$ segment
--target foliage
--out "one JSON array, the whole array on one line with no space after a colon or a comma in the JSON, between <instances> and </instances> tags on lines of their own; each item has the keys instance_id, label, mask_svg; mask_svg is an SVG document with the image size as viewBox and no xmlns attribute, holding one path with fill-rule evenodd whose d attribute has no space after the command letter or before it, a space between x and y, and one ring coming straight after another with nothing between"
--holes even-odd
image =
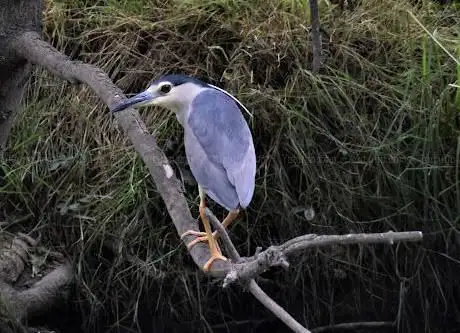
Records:
<instances>
[{"instance_id":1,"label":"foliage","mask_svg":"<svg viewBox=\"0 0 460 333\"><path fill-rule=\"evenodd\" d=\"M400 305L399 325L404 332L435 331L439 322L453 322L459 310L456 300L460 238L459 126L460 88L448 84L460 84L460 66L430 37L410 13L453 55L459 56L459 7L440 7L429 1L366 1L343 11L326 1L320 4L325 66L319 76L312 76L308 2L296 0L172 0L166 1L142 0L106 1L86 0L48 0L45 15L45 36L53 45L73 58L101 66L126 93L134 93L144 89L151 80L169 71L199 76L232 92L255 114L251 122L258 158L257 189L249 211L231 229L231 235L241 254L252 254L257 246L265 247L305 233L331 234L335 233L421 230L426 234L424 243L397 246L353 246L306 253L289 272L267 272L263 287L296 318L312 327L336 322L367 320L394 320ZM10 139L7 154L1 166L6 172L5 184L0 190L2 208L12 228L39 230L50 244L74 258L78 277L77 300L85 331L97 332L137 322L141 327L161 331L264 331L264 325L286 329L254 300L238 289L224 290L198 272L177 235L143 163L114 124L107 108L86 88L65 83L38 69L32 79L21 114ZM182 144L182 131L173 116L162 110L141 110L142 116L179 170L187 168ZM131 264L105 246L113 238L146 263ZM193 214L198 215L197 188L184 184ZM210 205L219 218L226 213L215 205Z\"/></svg>"}]
</instances>

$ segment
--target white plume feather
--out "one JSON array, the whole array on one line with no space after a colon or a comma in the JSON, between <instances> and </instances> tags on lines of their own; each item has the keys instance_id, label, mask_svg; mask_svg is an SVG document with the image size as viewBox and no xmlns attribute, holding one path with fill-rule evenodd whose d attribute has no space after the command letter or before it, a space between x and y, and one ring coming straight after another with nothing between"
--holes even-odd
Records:
<instances>
[{"instance_id":1,"label":"white plume feather","mask_svg":"<svg viewBox=\"0 0 460 333\"><path fill-rule=\"evenodd\" d=\"M232 98L250 117L253 118L253 116L251 112L236 98L232 95L226 91L220 88L215 86L208 83L207 85L224 93L228 96Z\"/></svg>"}]
</instances>

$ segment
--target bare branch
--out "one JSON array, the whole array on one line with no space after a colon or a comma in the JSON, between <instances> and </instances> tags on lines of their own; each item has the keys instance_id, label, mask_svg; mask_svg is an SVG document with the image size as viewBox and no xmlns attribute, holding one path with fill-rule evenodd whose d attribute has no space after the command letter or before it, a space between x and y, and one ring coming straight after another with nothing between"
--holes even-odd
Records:
<instances>
[{"instance_id":1,"label":"bare branch","mask_svg":"<svg viewBox=\"0 0 460 333\"><path fill-rule=\"evenodd\" d=\"M322 46L320 28L320 23L318 3L317 0L309 0L310 9L311 13L312 38L313 59L312 68L312 73L318 73L321 66L321 52Z\"/></svg>"},{"instance_id":2,"label":"bare branch","mask_svg":"<svg viewBox=\"0 0 460 333\"><path fill-rule=\"evenodd\" d=\"M241 258L239 254L225 229L208 207L205 212L214 228L219 232L232 260L243 267L253 267L262 269L267 264L267 269L272 266L282 266L287 268L289 265L284 257L308 248L322 246L327 246L341 244L392 243L400 241L417 241L422 239L422 232L403 232L399 233L391 232L376 234L352 234L341 236L336 235L326 236L320 236L313 234L301 236L288 241L277 247L271 247L265 251L257 253L252 262L246 258ZM308 333L315 333L343 329L375 328L393 326L394 322L367 322L345 323L320 327L310 331L297 322L294 318L265 293L253 278L262 272L255 273L248 281L236 270L231 270L224 281L224 288L230 283L236 281L245 284L246 280L248 290L269 310L295 332Z\"/></svg>"},{"instance_id":3,"label":"bare branch","mask_svg":"<svg viewBox=\"0 0 460 333\"><path fill-rule=\"evenodd\" d=\"M374 329L392 327L394 326L394 322L354 322L350 323L344 323L332 325L322 326L311 330L311 333L318 333L338 331L343 332L343 330L347 330L368 329Z\"/></svg>"},{"instance_id":4,"label":"bare branch","mask_svg":"<svg viewBox=\"0 0 460 333\"><path fill-rule=\"evenodd\" d=\"M248 288L253 295L267 308L271 311L280 319L290 328L295 332L300 333L312 333L301 325L281 307L268 296L257 284L252 278L249 282Z\"/></svg>"},{"instance_id":5,"label":"bare branch","mask_svg":"<svg viewBox=\"0 0 460 333\"><path fill-rule=\"evenodd\" d=\"M246 260L242 263L237 263L232 266L232 270L228 273L224 280L224 287L237 281L247 281L263 273L271 267L277 266L288 267L287 256L306 249L314 247L337 245L352 244L385 243L393 244L394 242L409 241L413 242L422 240L422 233L417 231L413 232L394 232L390 231L385 233L365 234L331 235L325 235L321 236L313 235L307 235L298 237L278 246L271 246L265 250L253 256L252 259Z\"/></svg>"},{"instance_id":6,"label":"bare branch","mask_svg":"<svg viewBox=\"0 0 460 333\"><path fill-rule=\"evenodd\" d=\"M358 234L336 235L314 235L314 237L311 235L302 236L295 238L280 246L279 247L284 255L290 255L296 252L309 248L323 246L354 244L385 243L392 245L396 242L414 242L422 240L423 235L420 231L408 232L394 232L390 231L385 233L378 233L368 234L364 233Z\"/></svg>"},{"instance_id":7,"label":"bare branch","mask_svg":"<svg viewBox=\"0 0 460 333\"><path fill-rule=\"evenodd\" d=\"M257 299L277 317L295 332L302 333L309 333L311 332L299 323L286 311L264 292L256 282L254 279L250 279L246 285L248 289L254 296ZM239 263L242 259L239 254L225 229L209 208L206 208L206 214L215 228L217 229L227 249L230 253L230 257L234 262Z\"/></svg>"}]
</instances>

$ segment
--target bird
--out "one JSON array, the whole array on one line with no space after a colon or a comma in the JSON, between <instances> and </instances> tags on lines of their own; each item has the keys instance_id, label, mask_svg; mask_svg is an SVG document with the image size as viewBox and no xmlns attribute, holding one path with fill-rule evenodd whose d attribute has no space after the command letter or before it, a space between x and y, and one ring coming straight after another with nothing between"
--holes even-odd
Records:
<instances>
[{"instance_id":1,"label":"bird","mask_svg":"<svg viewBox=\"0 0 460 333\"><path fill-rule=\"evenodd\" d=\"M203 266L203 270L207 272L215 260L228 260L222 254L217 242L219 236L216 230L213 234L206 212L206 198L207 196L229 212L222 222L223 228L227 227L238 217L240 212L248 207L254 195L256 170L256 156L252 134L241 111L251 114L248 110L239 100L223 89L190 76L179 74L167 74L152 82L145 91L123 101L112 109L112 113L132 108L136 108L155 105L173 112L184 130L184 143L187 160L193 176L197 182L200 200L199 208L200 216L205 232L189 230L181 235L181 239L188 235L193 235L198 237L186 245L189 250L199 242L207 242L212 256Z\"/></svg>"}]
</instances>

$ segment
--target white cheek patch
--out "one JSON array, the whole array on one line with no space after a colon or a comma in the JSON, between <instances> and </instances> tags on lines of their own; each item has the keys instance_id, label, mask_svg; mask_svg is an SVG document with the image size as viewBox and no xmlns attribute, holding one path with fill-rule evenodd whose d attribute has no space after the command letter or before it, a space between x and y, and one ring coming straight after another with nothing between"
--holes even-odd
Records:
<instances>
[{"instance_id":1,"label":"white cheek patch","mask_svg":"<svg viewBox=\"0 0 460 333\"><path fill-rule=\"evenodd\" d=\"M163 166L166 176L168 179L172 177L174 173L172 167L168 164L163 164Z\"/></svg>"}]
</instances>

